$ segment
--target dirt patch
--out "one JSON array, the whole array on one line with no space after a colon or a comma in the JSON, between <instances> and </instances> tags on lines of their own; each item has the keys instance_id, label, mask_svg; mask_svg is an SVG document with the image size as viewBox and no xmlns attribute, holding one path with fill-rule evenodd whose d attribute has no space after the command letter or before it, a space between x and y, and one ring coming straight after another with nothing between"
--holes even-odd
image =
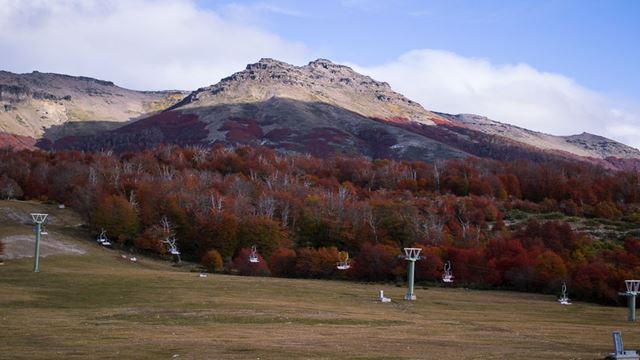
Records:
<instances>
[{"instance_id":1,"label":"dirt patch","mask_svg":"<svg viewBox=\"0 0 640 360\"><path fill-rule=\"evenodd\" d=\"M4 245L4 251L1 257L6 260L33 257L34 253L35 237L36 236L16 235L2 238L0 240ZM70 254L81 255L86 253L86 250L80 246L64 243L56 239L49 235L42 237L40 244L40 255L44 257L52 255L65 254Z\"/></svg>"}]
</instances>

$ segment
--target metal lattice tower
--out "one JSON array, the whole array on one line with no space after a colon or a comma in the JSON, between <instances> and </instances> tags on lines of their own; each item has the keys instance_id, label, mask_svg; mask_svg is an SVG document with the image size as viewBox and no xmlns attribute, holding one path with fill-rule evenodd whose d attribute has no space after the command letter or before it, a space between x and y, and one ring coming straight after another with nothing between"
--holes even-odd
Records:
<instances>
[{"instance_id":1,"label":"metal lattice tower","mask_svg":"<svg viewBox=\"0 0 640 360\"><path fill-rule=\"evenodd\" d=\"M405 300L414 300L417 298L414 294L414 280L415 266L415 262L421 259L420 254L422 248L404 248L404 254L403 258L408 261L408 290L405 296Z\"/></svg>"},{"instance_id":2,"label":"metal lattice tower","mask_svg":"<svg viewBox=\"0 0 640 360\"><path fill-rule=\"evenodd\" d=\"M36 233L35 245L34 260L33 272L39 272L39 266L40 246L40 242L42 231L42 224L46 221L48 214L38 213L31 213L32 220L36 227L35 229Z\"/></svg>"}]
</instances>

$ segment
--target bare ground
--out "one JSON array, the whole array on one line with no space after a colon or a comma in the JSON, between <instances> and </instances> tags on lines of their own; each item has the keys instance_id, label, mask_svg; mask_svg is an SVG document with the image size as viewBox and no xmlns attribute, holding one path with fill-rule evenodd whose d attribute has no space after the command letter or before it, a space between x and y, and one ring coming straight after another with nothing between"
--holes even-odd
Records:
<instances>
[{"instance_id":1,"label":"bare ground","mask_svg":"<svg viewBox=\"0 0 640 360\"><path fill-rule=\"evenodd\" d=\"M4 251L1 257L5 260L9 260L35 256L34 255L35 243L35 236L19 235L15 235L2 238L0 240L4 245ZM71 244L60 241L51 236L43 235L40 244L40 257L46 257L51 255L64 254L70 254L81 255L86 253L86 250L78 244Z\"/></svg>"}]
</instances>

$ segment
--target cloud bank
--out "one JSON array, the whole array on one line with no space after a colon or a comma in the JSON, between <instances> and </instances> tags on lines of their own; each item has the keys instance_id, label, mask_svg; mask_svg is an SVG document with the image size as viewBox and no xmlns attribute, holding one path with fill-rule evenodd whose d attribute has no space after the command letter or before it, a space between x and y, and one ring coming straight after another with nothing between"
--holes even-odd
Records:
<instances>
[{"instance_id":1,"label":"cloud bank","mask_svg":"<svg viewBox=\"0 0 640 360\"><path fill-rule=\"evenodd\" d=\"M624 106L602 94L588 89L562 75L538 71L527 64L496 65L484 59L468 58L446 51L426 49L408 52L390 63L372 67L360 67L355 64L354 69L380 80L387 81L395 90L420 103L427 109L451 113L472 113L486 116L494 120L556 135L569 135L585 131L612 138L640 149L640 107L634 104Z\"/></svg>"},{"instance_id":2,"label":"cloud bank","mask_svg":"<svg viewBox=\"0 0 640 360\"><path fill-rule=\"evenodd\" d=\"M192 0L57 0L0 0L0 68L16 72L45 71L90 76L113 81L122 86L137 89L193 89L211 84L226 76L263 57L272 57L294 63L300 63L307 58L308 50L303 44L290 42L272 33L201 8Z\"/></svg>"}]
</instances>

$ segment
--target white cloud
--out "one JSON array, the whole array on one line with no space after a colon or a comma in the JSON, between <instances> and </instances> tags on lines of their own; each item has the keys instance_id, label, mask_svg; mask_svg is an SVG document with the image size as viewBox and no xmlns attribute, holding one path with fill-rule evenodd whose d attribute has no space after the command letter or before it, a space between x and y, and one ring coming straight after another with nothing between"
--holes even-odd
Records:
<instances>
[{"instance_id":1,"label":"white cloud","mask_svg":"<svg viewBox=\"0 0 640 360\"><path fill-rule=\"evenodd\" d=\"M138 89L193 89L211 84L226 76L263 57L272 57L299 64L308 58L309 50L302 44L290 42L272 33L199 7L193 0L105 0L36 0L32 1L12 0L0 0L0 69L18 72L45 71L90 76L113 81L122 86Z\"/></svg>"},{"instance_id":2,"label":"white cloud","mask_svg":"<svg viewBox=\"0 0 640 360\"><path fill-rule=\"evenodd\" d=\"M378 66L354 68L379 80L387 81L395 90L420 103L429 110L453 113L472 113L486 116L495 120L557 135L568 135L584 131L612 138L640 149L640 106L631 103L622 108L614 106L614 101L604 95L581 86L571 79L562 75L538 71L527 64L496 65L484 59L468 58L450 52L426 49L408 52L392 62Z\"/></svg>"},{"instance_id":3,"label":"white cloud","mask_svg":"<svg viewBox=\"0 0 640 360\"><path fill-rule=\"evenodd\" d=\"M266 13L300 17L308 14L263 3L246 6L232 4L222 8L222 13L200 8L194 0L0 0L0 69L17 72L44 71L89 76L113 81L119 85L135 89L192 89L212 84L262 57L271 57L296 64L302 64L311 58L311 51L304 44L292 42L261 28L260 20ZM397 60L374 67L353 67L378 79L388 81L395 89L432 110L454 113L474 113L535 130L562 135L585 131L613 138L640 148L640 106L636 103L626 104L584 87L563 75L541 72L525 64L496 65L484 59L468 58L449 52L436 50L415 50L400 56ZM343 0L343 6L358 7L372 5L370 0Z\"/></svg>"}]
</instances>

